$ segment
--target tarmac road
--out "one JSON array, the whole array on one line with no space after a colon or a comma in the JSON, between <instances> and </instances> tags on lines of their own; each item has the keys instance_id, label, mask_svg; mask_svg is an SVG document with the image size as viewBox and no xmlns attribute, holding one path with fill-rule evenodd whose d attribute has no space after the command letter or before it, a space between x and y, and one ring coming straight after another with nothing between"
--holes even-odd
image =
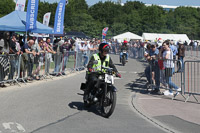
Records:
<instances>
[{"instance_id":1,"label":"tarmac road","mask_svg":"<svg viewBox=\"0 0 200 133\"><path fill-rule=\"evenodd\" d=\"M143 72L144 68L141 62L139 62L131 58L125 67L119 64L119 55L112 55L112 58L121 74L122 74L122 79L115 79L115 85L118 89L117 96L117 103L116 108L112 116L108 119L104 118L98 114L94 107L93 107L86 111L83 106L82 96L83 92L79 89L81 82L85 82L85 71L72 74L68 76L55 78L53 80L49 79L48 81L40 81L26 84L21 87L15 86L10 87L0 90L0 127L0 133L21 133L25 132L38 133L123 133L155 133L176 132L158 122L152 122L152 120L145 117L139 113L134 107L132 103L132 97L135 94L132 90L131 86L133 82L138 77L138 73Z\"/></svg>"}]
</instances>

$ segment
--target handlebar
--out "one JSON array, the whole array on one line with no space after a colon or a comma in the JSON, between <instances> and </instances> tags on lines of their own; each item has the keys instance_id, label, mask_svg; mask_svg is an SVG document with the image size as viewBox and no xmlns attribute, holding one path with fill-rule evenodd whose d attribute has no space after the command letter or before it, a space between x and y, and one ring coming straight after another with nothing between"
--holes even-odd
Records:
<instances>
[{"instance_id":1,"label":"handlebar","mask_svg":"<svg viewBox=\"0 0 200 133\"><path fill-rule=\"evenodd\" d=\"M105 72L101 71L89 72L97 75L105 74L106 73L111 74L115 74L117 73L113 71L113 68L107 67L103 67L102 65L102 69L107 70Z\"/></svg>"}]
</instances>

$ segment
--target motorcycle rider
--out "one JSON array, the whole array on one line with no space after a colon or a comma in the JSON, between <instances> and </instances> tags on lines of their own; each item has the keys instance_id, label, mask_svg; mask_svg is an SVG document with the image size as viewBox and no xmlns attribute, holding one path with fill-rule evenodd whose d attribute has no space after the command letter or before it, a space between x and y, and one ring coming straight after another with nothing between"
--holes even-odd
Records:
<instances>
[{"instance_id":1,"label":"motorcycle rider","mask_svg":"<svg viewBox=\"0 0 200 133\"><path fill-rule=\"evenodd\" d=\"M123 51L126 51L126 61L128 61L128 44L127 46L128 41L126 40L124 40L123 44L120 49L120 63L122 60Z\"/></svg>"},{"instance_id":2,"label":"motorcycle rider","mask_svg":"<svg viewBox=\"0 0 200 133\"><path fill-rule=\"evenodd\" d=\"M97 75L93 73L90 72L94 72L103 71L102 66L107 67L113 68L114 72L115 72L117 77L121 78L121 75L117 70L111 58L108 53L109 53L110 48L109 44L105 43L101 43L99 46L99 53L95 54L93 54L87 66L88 70L88 79L87 77L88 84L86 90L85 89L84 101L87 101L88 97L88 95L92 89L93 89L98 78L98 75Z\"/></svg>"}]
</instances>

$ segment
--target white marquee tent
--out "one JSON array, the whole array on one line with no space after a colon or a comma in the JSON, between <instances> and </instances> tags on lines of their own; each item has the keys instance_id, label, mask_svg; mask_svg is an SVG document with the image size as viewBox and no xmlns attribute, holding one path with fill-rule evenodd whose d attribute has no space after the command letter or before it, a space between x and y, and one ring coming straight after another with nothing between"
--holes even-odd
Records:
<instances>
[{"instance_id":1,"label":"white marquee tent","mask_svg":"<svg viewBox=\"0 0 200 133\"><path fill-rule=\"evenodd\" d=\"M142 40L143 38L142 37L130 32L126 32L122 34L120 34L118 35L113 37L114 41L115 40L117 39L119 42L123 42L124 38L125 39L128 41L132 39L135 40Z\"/></svg>"},{"instance_id":2,"label":"white marquee tent","mask_svg":"<svg viewBox=\"0 0 200 133\"><path fill-rule=\"evenodd\" d=\"M142 37L143 37L144 40L149 40L153 41L160 38L163 40L168 40L166 39L177 41L187 41L188 42L190 40L186 34L165 34L151 33L143 33Z\"/></svg>"}]
</instances>

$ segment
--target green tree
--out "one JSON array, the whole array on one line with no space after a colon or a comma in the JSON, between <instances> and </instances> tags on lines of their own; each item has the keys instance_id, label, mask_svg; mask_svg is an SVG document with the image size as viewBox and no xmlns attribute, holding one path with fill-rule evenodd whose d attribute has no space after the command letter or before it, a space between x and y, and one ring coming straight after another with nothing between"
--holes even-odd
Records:
<instances>
[{"instance_id":1,"label":"green tree","mask_svg":"<svg viewBox=\"0 0 200 133\"><path fill-rule=\"evenodd\" d=\"M180 7L176 9L175 8L174 15L174 27L171 29L177 33L183 34L187 34L191 39L195 39L198 38L199 21L200 17L198 10L196 8L188 7Z\"/></svg>"},{"instance_id":2,"label":"green tree","mask_svg":"<svg viewBox=\"0 0 200 133\"><path fill-rule=\"evenodd\" d=\"M2 17L10 13L15 10L15 5L16 5L14 1L12 0L1 0L0 3L0 17Z\"/></svg>"},{"instance_id":3,"label":"green tree","mask_svg":"<svg viewBox=\"0 0 200 133\"><path fill-rule=\"evenodd\" d=\"M160 31L160 30L164 28L165 24L165 22L163 18L164 18L164 12L162 8L158 6L154 5L152 6L146 7L146 8L142 13L142 18L143 32L156 32L156 33Z\"/></svg>"}]
</instances>

